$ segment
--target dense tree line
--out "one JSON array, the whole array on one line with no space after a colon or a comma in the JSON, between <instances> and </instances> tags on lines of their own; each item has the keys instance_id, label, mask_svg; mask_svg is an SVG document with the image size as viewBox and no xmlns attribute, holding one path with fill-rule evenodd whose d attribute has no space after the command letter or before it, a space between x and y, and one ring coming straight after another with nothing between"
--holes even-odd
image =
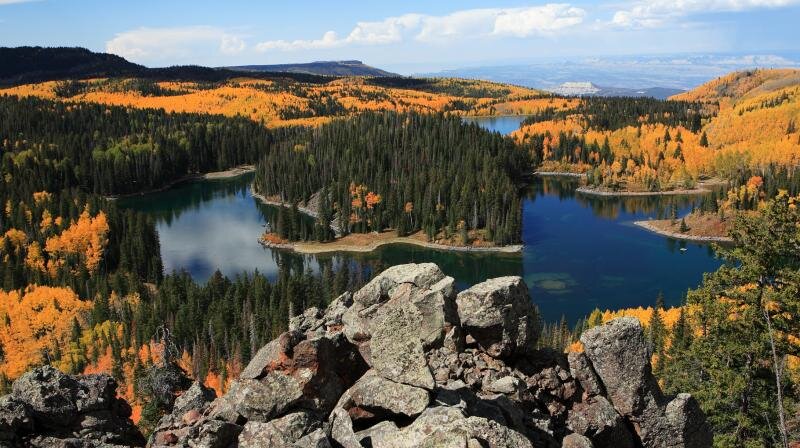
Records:
<instances>
[{"instance_id":1,"label":"dense tree line","mask_svg":"<svg viewBox=\"0 0 800 448\"><path fill-rule=\"evenodd\" d=\"M662 100L646 97L584 97L574 110L555 111L554 109L546 109L527 118L522 124L523 126L549 120L566 118L568 116L577 115L580 121L586 128L611 131L630 126L637 126L643 122L653 124L661 124L672 127L682 126L694 132L699 131L702 125L702 119L708 116L703 103L697 102Z\"/></svg>"},{"instance_id":2,"label":"dense tree line","mask_svg":"<svg viewBox=\"0 0 800 448\"><path fill-rule=\"evenodd\" d=\"M293 134L295 130L270 131L259 124L243 118L230 118L204 114L167 113L162 110L144 110L89 104L76 105L29 98L1 97L0 102L0 144L3 150L2 169L5 176L34 181L36 190L59 191L64 188L79 187L82 191L106 195L134 193L162 187L189 174L223 170L242 164L253 163L283 134Z\"/></svg>"},{"instance_id":3,"label":"dense tree line","mask_svg":"<svg viewBox=\"0 0 800 448\"><path fill-rule=\"evenodd\" d=\"M320 223L334 221L341 233L378 231L391 227L404 234L423 229L431 239L441 232L450 235L471 230L485 230L487 240L503 244L520 241L521 207L519 191L530 168L527 154L519 150L512 140L487 131L476 125L464 125L460 118L432 115L385 113L367 113L348 120L337 120L318 129L306 137L278 145L259 163L255 183L257 191L290 204L307 201L316 195L319 199Z\"/></svg>"}]
</instances>

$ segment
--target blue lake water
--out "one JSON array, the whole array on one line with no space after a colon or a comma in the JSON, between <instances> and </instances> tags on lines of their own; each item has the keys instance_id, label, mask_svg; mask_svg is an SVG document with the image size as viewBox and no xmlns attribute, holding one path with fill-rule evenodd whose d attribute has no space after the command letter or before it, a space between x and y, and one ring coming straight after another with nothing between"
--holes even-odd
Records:
<instances>
[{"instance_id":1,"label":"blue lake water","mask_svg":"<svg viewBox=\"0 0 800 448\"><path fill-rule=\"evenodd\" d=\"M377 269L395 264L434 261L463 288L485 279L503 275L523 276L545 320L557 320L563 315L572 322L596 308L611 309L652 304L659 292L663 292L668 304L679 304L687 290L701 282L703 272L715 270L720 265L709 246L674 241L633 226L635 220L664 217L676 200L681 213L686 213L697 197L591 198L574 193L578 181L552 178L535 179L527 192L523 207L523 240L525 247L522 254L476 254L440 251L408 245L386 245L371 253L304 256L263 248L257 241L267 222L275 217L275 208L258 203L249 193L252 174L232 179L183 183L165 192L121 199L119 205L147 212L156 219L166 271L186 269L199 281L205 281L217 268L227 275L256 270L271 276L277 273L279 263L298 263L316 270L319 260L347 260ZM500 116L482 124L494 130L496 125L505 133L511 126Z\"/></svg>"}]
</instances>

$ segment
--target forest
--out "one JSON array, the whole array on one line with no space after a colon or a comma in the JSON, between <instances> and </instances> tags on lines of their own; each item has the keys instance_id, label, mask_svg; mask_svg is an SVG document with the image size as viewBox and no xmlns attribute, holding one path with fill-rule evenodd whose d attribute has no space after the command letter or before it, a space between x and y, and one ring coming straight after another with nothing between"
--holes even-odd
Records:
<instances>
[{"instance_id":1,"label":"forest","mask_svg":"<svg viewBox=\"0 0 800 448\"><path fill-rule=\"evenodd\" d=\"M292 227L279 224L275 232L288 240L309 239L328 241L334 237L330 222L339 234L358 233L396 229L401 236L423 230L430 240L443 233L447 237L463 233L462 243L469 244L469 232L480 232L481 238L502 245L520 241L521 223L520 190L532 169L526 153L518 150L513 141L474 125L464 125L460 118L434 114L364 113L352 119L333 121L298 139L279 144L258 163L255 191L289 205L308 202L313 196L317 196L320 231L309 234L297 234Z\"/></svg>"},{"instance_id":2,"label":"forest","mask_svg":"<svg viewBox=\"0 0 800 448\"><path fill-rule=\"evenodd\" d=\"M162 110L146 110L88 104L74 105L31 98L0 96L0 131L3 154L3 174L16 179L36 179L35 185L25 185L26 191L59 191L65 188L79 187L84 192L105 195L121 195L157 189L168 185L191 174L225 170L239 165L254 163L282 133L293 133L294 129L269 130L247 119L223 117L205 114L181 114L167 113Z\"/></svg>"}]
</instances>

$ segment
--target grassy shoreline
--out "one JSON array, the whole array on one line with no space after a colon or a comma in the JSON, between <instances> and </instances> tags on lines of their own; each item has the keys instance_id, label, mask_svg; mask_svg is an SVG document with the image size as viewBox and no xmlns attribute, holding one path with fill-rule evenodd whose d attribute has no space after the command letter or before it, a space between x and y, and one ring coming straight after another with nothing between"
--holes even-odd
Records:
<instances>
[{"instance_id":1,"label":"grassy shoreline","mask_svg":"<svg viewBox=\"0 0 800 448\"><path fill-rule=\"evenodd\" d=\"M669 227L673 227L672 220L640 220L633 223L635 225L651 232L670 238L688 241L706 243L718 242L719 243L730 243L734 240L730 237L719 235L700 235L688 233L682 233L678 231L670 230Z\"/></svg>"},{"instance_id":2,"label":"grassy shoreline","mask_svg":"<svg viewBox=\"0 0 800 448\"><path fill-rule=\"evenodd\" d=\"M355 234L348 235L331 242L320 243L316 242L299 242L271 243L260 237L259 242L266 247L292 251L303 254L319 254L337 252L348 252L367 253L375 250L382 246L394 244L408 244L436 250L475 253L494 253L517 254L522 253L523 245L491 246L456 246L426 241L421 231L405 237L397 236L395 231L386 231L381 233Z\"/></svg>"}]
</instances>

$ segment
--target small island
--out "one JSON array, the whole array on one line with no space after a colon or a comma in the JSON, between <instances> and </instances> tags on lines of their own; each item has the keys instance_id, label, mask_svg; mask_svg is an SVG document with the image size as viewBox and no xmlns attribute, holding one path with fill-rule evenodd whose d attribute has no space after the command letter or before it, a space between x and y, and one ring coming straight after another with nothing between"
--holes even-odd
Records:
<instances>
[{"instance_id":1,"label":"small island","mask_svg":"<svg viewBox=\"0 0 800 448\"><path fill-rule=\"evenodd\" d=\"M680 219L673 219L653 220L635 221L634 224L652 232L671 238L690 241L703 242L733 243L733 239L728 236L730 220L723 220L716 214L711 214L691 213Z\"/></svg>"},{"instance_id":2,"label":"small island","mask_svg":"<svg viewBox=\"0 0 800 448\"><path fill-rule=\"evenodd\" d=\"M268 225L261 242L269 247L311 253L343 251L367 252L386 244L410 244L447 251L521 253L522 193L533 170L529 158L510 139L476 126L464 126L459 116L406 113L365 113L351 119L333 121L312 132L299 132L290 142L277 146L259 163L251 190L255 198L268 205L278 206L278 216Z\"/></svg>"}]
</instances>

